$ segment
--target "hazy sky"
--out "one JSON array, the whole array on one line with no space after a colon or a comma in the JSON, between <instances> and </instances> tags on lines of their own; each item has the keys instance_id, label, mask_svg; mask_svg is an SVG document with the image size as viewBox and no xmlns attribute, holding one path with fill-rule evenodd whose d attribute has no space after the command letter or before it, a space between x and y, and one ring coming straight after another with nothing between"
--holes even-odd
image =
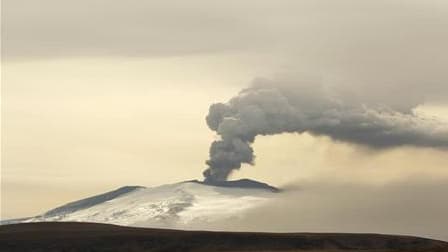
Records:
<instances>
[{"instance_id":1,"label":"hazy sky","mask_svg":"<svg viewBox=\"0 0 448 252\"><path fill-rule=\"evenodd\" d=\"M131 1L3 0L2 5L2 139L1 202L2 218L22 217L37 214L63 203L126 185L141 185L150 186L192 179L201 179L210 144L216 137L204 121L211 103L227 101L257 78L285 78L294 82L323 84L345 93L344 97L366 104L378 104L400 111L409 111L448 123L448 1L359 1L335 0L285 1ZM334 185L354 184L370 192L379 186L386 195L391 187L396 196L371 209L371 213L388 211L389 203L407 188L420 188L431 197L440 197L447 187L436 185L448 183L448 153L447 149L403 147L380 150L334 141L327 137L315 137L306 133L258 137L255 142L256 166L246 166L231 178L247 177L281 185L306 181L310 184L331 180ZM341 190L335 196L352 195L358 187L340 186ZM428 206L432 212L447 208L433 200ZM404 216L393 230L405 230L407 221ZM427 234L436 235L448 230L438 227ZM419 204L410 202L406 208Z\"/></svg>"}]
</instances>

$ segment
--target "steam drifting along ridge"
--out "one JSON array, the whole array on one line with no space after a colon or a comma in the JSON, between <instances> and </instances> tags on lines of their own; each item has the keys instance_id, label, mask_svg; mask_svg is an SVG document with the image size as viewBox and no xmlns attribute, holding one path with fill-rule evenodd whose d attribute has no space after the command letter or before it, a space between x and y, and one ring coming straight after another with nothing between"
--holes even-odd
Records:
<instances>
[{"instance_id":1,"label":"steam drifting along ridge","mask_svg":"<svg viewBox=\"0 0 448 252\"><path fill-rule=\"evenodd\" d=\"M383 106L370 106L354 101L349 102L334 92L317 86L298 86L288 82L284 83L261 79L257 79L249 88L245 89L226 103L217 103L210 106L206 121L209 127L219 135L220 139L213 142L210 147L210 156L206 163L208 167L203 173L206 181L221 181L226 180L233 170L240 168L243 163L254 164L254 154L251 146L257 135L270 135L295 132L300 133L306 132L316 135L326 135L335 140L365 145L374 148L385 148L405 145L448 148L448 125L434 119L423 118L410 111L399 111Z\"/></svg>"}]
</instances>

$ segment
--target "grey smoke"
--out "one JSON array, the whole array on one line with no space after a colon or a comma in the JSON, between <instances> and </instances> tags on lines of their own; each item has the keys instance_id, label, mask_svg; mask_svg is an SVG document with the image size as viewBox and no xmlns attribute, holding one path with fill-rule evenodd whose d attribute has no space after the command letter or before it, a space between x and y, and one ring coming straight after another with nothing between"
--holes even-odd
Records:
<instances>
[{"instance_id":1,"label":"grey smoke","mask_svg":"<svg viewBox=\"0 0 448 252\"><path fill-rule=\"evenodd\" d=\"M209 127L221 137L212 143L210 149L210 156L206 163L208 167L203 174L207 181L219 181L226 180L233 170L241 168L242 163L253 164L254 160L254 152L251 146L257 135L271 135L285 133L299 133L307 132L314 135L322 135L329 136L334 140L363 145L377 149L394 147L406 145L426 147L448 147L448 125L434 119L430 119L419 116L411 110L397 110L384 106L364 104L340 95L331 89L316 85L297 85L293 83L260 79L253 82L251 87L245 89L226 103L218 103L211 105L206 120Z\"/></svg>"},{"instance_id":2,"label":"grey smoke","mask_svg":"<svg viewBox=\"0 0 448 252\"><path fill-rule=\"evenodd\" d=\"M421 236L448 241L448 219L445 215L448 211L448 201L444 200L448 187L448 181L445 177L433 178L421 175L406 177L406 179L378 185L352 182L346 183L334 180L330 173L328 177L320 177L314 180L301 180L292 182L288 187L280 186L284 191L268 202L243 214L241 218L230 218L212 223L199 220L189 224L189 228L202 229L241 231L297 232L305 230L309 232L339 232L386 233ZM300 185L299 190L294 190L293 185Z\"/></svg>"}]
</instances>

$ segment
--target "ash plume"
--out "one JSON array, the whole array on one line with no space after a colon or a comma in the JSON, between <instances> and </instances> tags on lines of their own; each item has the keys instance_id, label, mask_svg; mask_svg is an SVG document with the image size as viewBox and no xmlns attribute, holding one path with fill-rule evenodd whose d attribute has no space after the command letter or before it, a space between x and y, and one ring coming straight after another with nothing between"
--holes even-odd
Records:
<instances>
[{"instance_id":1,"label":"ash plume","mask_svg":"<svg viewBox=\"0 0 448 252\"><path fill-rule=\"evenodd\" d=\"M257 135L271 135L285 133L302 133L307 132L313 135L322 135L330 137L334 140L363 145L376 149L381 149L406 145L426 147L448 148L448 125L436 120L420 117L411 110L396 110L383 106L374 106L363 104L350 97L342 97L332 90L315 86L300 86L288 83L260 79L255 81L249 88L245 89L226 103L217 103L210 106L206 121L210 129L216 132L221 137L210 145L210 156L206 163L208 167L203 173L206 182L225 181L233 171L240 168L243 163L252 165L254 161L254 152L251 146Z\"/></svg>"}]
</instances>

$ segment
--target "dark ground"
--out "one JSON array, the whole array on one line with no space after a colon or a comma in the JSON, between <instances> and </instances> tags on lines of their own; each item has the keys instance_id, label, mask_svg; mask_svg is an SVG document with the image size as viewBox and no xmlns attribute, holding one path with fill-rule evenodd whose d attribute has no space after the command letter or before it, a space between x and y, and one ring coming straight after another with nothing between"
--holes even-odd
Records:
<instances>
[{"instance_id":1,"label":"dark ground","mask_svg":"<svg viewBox=\"0 0 448 252\"><path fill-rule=\"evenodd\" d=\"M128 252L147 251L242 251L315 251L325 252L330 251L353 251L376 252L394 251L407 252L448 252L448 243L440 241L414 237L371 234L292 233L243 233L221 232L184 231L125 227L105 224L56 222L48 222L44 223L32 223L5 225L0 226L0 252L13 251L65 251L70 252L81 251L85 252L94 251L124 251Z\"/></svg>"}]
</instances>

